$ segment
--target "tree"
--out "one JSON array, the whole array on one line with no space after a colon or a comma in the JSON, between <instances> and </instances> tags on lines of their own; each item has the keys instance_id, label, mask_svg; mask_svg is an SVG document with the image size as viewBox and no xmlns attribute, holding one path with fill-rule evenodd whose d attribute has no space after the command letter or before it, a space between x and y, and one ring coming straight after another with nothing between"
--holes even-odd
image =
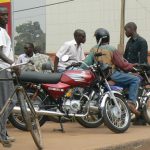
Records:
<instances>
[{"instance_id":1,"label":"tree","mask_svg":"<svg viewBox=\"0 0 150 150\"><path fill-rule=\"evenodd\" d=\"M31 21L27 23L25 23L16 27L16 31L18 35L14 37L15 41L15 54L18 55L22 53L23 53L24 50L23 47L26 42L30 42L34 44L35 47L39 47L40 48L42 53L45 51L46 43L46 38L45 34L42 30L40 26L39 22L34 22L32 23Z\"/></svg>"}]
</instances>

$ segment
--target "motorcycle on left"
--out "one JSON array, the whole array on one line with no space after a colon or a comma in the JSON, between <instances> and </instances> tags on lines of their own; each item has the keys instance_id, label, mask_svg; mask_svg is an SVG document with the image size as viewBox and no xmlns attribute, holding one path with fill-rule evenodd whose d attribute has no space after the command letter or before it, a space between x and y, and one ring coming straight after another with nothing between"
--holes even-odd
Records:
<instances>
[{"instance_id":1,"label":"motorcycle on left","mask_svg":"<svg viewBox=\"0 0 150 150\"><path fill-rule=\"evenodd\" d=\"M123 100L120 93L113 91L109 88L109 91L105 93L102 91L100 87L102 82L105 82L107 85L107 81L104 74L99 63L94 65L90 66L88 70L68 70L63 73L56 73L48 74L33 72L26 72L19 77L22 82L30 82L36 84L40 84L39 89L39 93L41 91L45 93L45 97L41 104L35 109L38 115L49 116L58 116L60 119L60 124L62 117L75 117L78 122L82 125L86 127L96 127L104 122L108 128L117 133L121 133L126 131L129 127L130 121L130 113L126 101ZM94 118L95 121L87 122L85 126L85 121L83 121L85 117ZM13 111L16 113L20 113L20 108L16 106ZM63 131L62 123L61 125L61 130ZM105 68L108 69L110 68Z\"/></svg>"}]
</instances>

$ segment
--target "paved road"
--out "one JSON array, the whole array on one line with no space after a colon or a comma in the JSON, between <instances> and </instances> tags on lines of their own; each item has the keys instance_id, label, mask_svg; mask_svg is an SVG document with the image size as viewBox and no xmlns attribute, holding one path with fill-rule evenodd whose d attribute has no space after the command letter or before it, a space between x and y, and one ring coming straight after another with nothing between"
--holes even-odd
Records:
<instances>
[{"instance_id":1,"label":"paved road","mask_svg":"<svg viewBox=\"0 0 150 150\"><path fill-rule=\"evenodd\" d=\"M84 128L77 123L64 123L65 133L61 133L57 131L52 131L55 129L59 128L59 124L50 122L45 124L42 128L43 139L44 143L44 150L99 150L100 148L104 148L108 146L112 146L120 144L120 145L142 139L142 140L146 139L150 139L150 126L131 126L126 133L122 134L115 134L113 133L108 129L104 126L94 129L90 129ZM16 141L10 149L11 150L35 150L37 149L33 142L32 138L29 133L21 131L17 129L10 127L9 129L9 133L10 135L15 137ZM134 147L135 150L149 150L150 148L143 148L141 144L136 144ZM0 144L0 150L6 150L6 148L3 148Z\"/></svg>"}]
</instances>

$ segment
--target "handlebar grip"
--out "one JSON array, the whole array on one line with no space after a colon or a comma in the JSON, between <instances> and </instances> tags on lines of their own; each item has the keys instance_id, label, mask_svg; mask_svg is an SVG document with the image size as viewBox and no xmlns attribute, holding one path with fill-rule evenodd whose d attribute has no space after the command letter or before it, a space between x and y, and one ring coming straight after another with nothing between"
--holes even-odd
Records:
<instances>
[{"instance_id":1,"label":"handlebar grip","mask_svg":"<svg viewBox=\"0 0 150 150\"><path fill-rule=\"evenodd\" d=\"M70 65L65 68L66 70L72 67L72 65Z\"/></svg>"},{"instance_id":2,"label":"handlebar grip","mask_svg":"<svg viewBox=\"0 0 150 150\"><path fill-rule=\"evenodd\" d=\"M81 65L81 62L76 62L78 63L74 63L66 67L66 69L69 69L71 67L77 67Z\"/></svg>"}]
</instances>

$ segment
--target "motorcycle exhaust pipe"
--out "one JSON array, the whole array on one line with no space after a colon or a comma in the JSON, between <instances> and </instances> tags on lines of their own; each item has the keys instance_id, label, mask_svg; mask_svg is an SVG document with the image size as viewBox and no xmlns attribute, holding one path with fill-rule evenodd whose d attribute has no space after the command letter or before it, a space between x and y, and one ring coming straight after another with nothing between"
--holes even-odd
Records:
<instances>
[{"instance_id":1,"label":"motorcycle exhaust pipe","mask_svg":"<svg viewBox=\"0 0 150 150\"><path fill-rule=\"evenodd\" d=\"M42 110L35 109L35 111L37 114L38 115L54 116L65 116L66 114L60 112L50 111L44 110L40 109ZM88 113L84 114L68 114L68 116L75 117L83 117L87 116ZM13 108L13 112L16 113L21 113L21 111L20 107L16 106ZM28 107L27 111L30 112L30 110Z\"/></svg>"},{"instance_id":2,"label":"motorcycle exhaust pipe","mask_svg":"<svg viewBox=\"0 0 150 150\"><path fill-rule=\"evenodd\" d=\"M35 108L35 113L36 111L37 115L41 115L52 116L63 116L67 115L61 112L50 111L46 110L41 110L43 109L39 110ZM88 113L84 114L68 114L68 116L75 117L83 117L87 116ZM21 110L19 106L15 106L13 109L13 112L16 113L21 113ZM90 112L91 110L94 111L98 111L99 110L98 107L94 106L90 106ZM27 111L30 112L30 110L31 109L27 108Z\"/></svg>"}]
</instances>

